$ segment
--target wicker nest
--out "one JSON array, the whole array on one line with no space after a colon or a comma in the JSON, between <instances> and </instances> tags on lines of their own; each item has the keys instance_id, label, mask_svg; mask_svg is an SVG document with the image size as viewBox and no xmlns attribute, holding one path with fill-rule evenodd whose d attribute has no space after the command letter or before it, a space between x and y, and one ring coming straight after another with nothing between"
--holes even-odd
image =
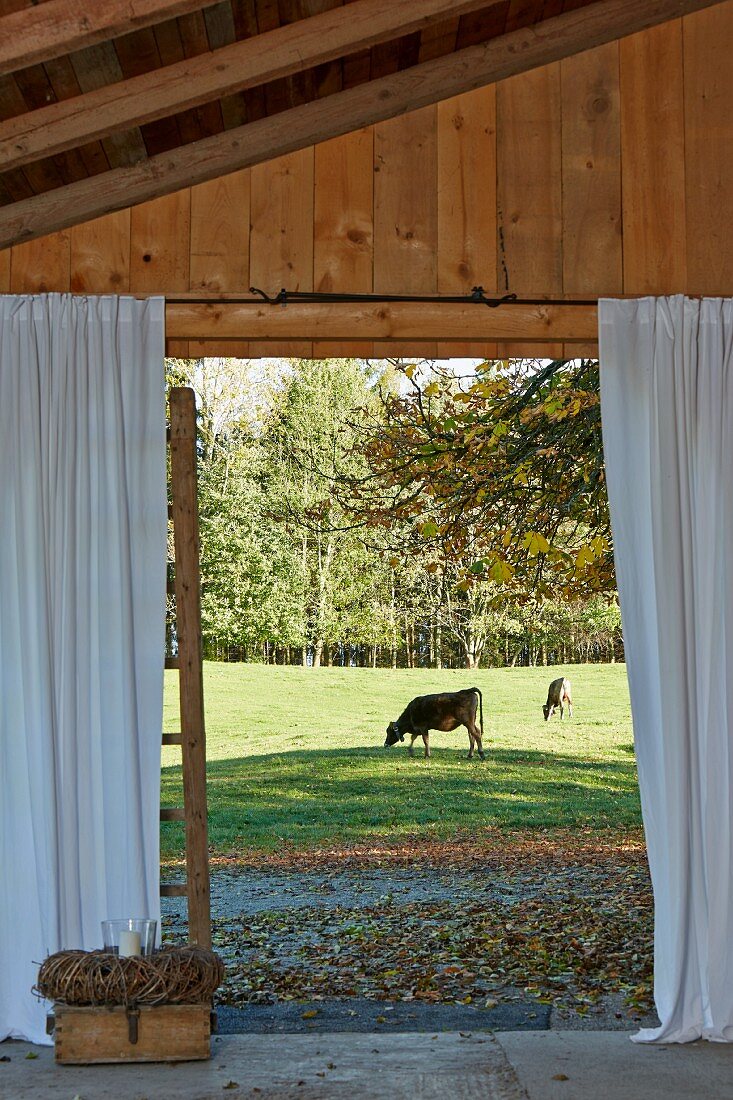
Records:
<instances>
[{"instance_id":1,"label":"wicker nest","mask_svg":"<svg viewBox=\"0 0 733 1100\"><path fill-rule=\"evenodd\" d=\"M222 960L214 953L197 945L181 947L165 947L150 956L122 957L101 951L61 951L50 956L42 963L34 992L44 998L61 1004L77 1006L154 1005L208 1002L224 979L225 974Z\"/></svg>"}]
</instances>

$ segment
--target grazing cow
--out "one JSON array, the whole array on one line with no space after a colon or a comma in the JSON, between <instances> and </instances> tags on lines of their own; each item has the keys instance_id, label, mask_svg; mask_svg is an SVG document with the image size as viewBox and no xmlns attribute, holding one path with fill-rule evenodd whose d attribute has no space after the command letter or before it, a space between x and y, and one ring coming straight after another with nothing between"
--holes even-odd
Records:
<instances>
[{"instance_id":1,"label":"grazing cow","mask_svg":"<svg viewBox=\"0 0 733 1100\"><path fill-rule=\"evenodd\" d=\"M483 729L482 697L480 689L475 688L417 697L410 702L396 721L389 723L384 748L389 747L404 739L406 734L410 736L409 754L414 756L413 745L418 735L423 738L426 759L430 757L429 742L429 730L452 731L462 724L467 728L470 744L468 759L472 758L476 747L481 760L485 759L482 743ZM480 715L480 733L476 724L477 698Z\"/></svg>"},{"instance_id":2,"label":"grazing cow","mask_svg":"<svg viewBox=\"0 0 733 1100\"><path fill-rule=\"evenodd\" d=\"M560 677L551 682L548 691L547 702L543 706L543 713L546 722L551 717L556 707L560 707L560 713L561 721L564 717L564 704L567 703L570 717L573 713L572 708L571 685L569 680L564 677Z\"/></svg>"}]
</instances>

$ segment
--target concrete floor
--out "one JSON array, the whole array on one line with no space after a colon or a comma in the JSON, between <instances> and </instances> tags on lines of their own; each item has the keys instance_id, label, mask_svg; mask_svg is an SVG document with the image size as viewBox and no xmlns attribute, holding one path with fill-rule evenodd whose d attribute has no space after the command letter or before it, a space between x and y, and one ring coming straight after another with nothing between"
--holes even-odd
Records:
<instances>
[{"instance_id":1,"label":"concrete floor","mask_svg":"<svg viewBox=\"0 0 733 1100\"><path fill-rule=\"evenodd\" d=\"M277 1100L346 1097L350 1100L411 1100L480 1098L484 1100L733 1100L733 1045L637 1046L622 1032L558 1031L526 1032L417 1034L237 1035L215 1037L211 1062L199 1063L83 1067L55 1066L52 1050L10 1041L0 1047L0 1078L1 1100L220 1100L225 1096Z\"/></svg>"},{"instance_id":2,"label":"concrete floor","mask_svg":"<svg viewBox=\"0 0 733 1100\"><path fill-rule=\"evenodd\" d=\"M547 1031L543 1032L503 1032L496 1036L529 1100L733 1100L733 1045L702 1042L680 1045L638 1045L630 1042L629 1033L592 1031Z\"/></svg>"}]
</instances>

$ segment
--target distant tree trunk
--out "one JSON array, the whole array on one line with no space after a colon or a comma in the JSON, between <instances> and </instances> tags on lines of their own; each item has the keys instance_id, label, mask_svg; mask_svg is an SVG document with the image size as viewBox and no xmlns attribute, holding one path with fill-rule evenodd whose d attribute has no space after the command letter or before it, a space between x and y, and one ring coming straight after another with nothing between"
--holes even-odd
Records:
<instances>
[{"instance_id":1,"label":"distant tree trunk","mask_svg":"<svg viewBox=\"0 0 733 1100\"><path fill-rule=\"evenodd\" d=\"M462 642L464 653L464 665L466 669L473 669L477 667L477 662L475 648L470 640L463 640Z\"/></svg>"},{"instance_id":2,"label":"distant tree trunk","mask_svg":"<svg viewBox=\"0 0 733 1100\"><path fill-rule=\"evenodd\" d=\"M307 667L308 661L308 656L307 645L303 645L302 650L301 663L303 667Z\"/></svg>"},{"instance_id":3,"label":"distant tree trunk","mask_svg":"<svg viewBox=\"0 0 733 1100\"><path fill-rule=\"evenodd\" d=\"M317 668L321 667L321 659L323 651L324 643L322 639L317 639L314 645L313 652L312 668Z\"/></svg>"}]
</instances>

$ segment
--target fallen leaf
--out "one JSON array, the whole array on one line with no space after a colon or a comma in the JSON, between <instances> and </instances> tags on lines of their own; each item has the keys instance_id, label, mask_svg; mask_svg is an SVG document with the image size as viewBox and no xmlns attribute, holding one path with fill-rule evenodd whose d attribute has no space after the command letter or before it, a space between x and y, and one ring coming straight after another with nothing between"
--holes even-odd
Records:
<instances>
[{"instance_id":1,"label":"fallen leaf","mask_svg":"<svg viewBox=\"0 0 733 1100\"><path fill-rule=\"evenodd\" d=\"M496 829L467 839L376 840L368 845L268 854L266 872L280 876L278 909L215 922L215 945L228 967L222 1003L240 1005L339 998L366 998L375 1002L474 1004L486 1009L526 999L583 1014L611 994L620 995L637 1016L652 1007L652 895L641 834L615 831L603 835L582 828L566 833L525 830L514 835L510 846ZM399 890L391 889L370 903L288 906L287 895L301 896L306 888L321 894L328 876L337 873L358 889L362 873L389 874L390 866L423 876L432 868L452 876L451 894L418 901L403 901ZM263 869L260 856L251 856L245 866ZM314 1019L319 1010L310 1008L301 1018Z\"/></svg>"}]
</instances>

